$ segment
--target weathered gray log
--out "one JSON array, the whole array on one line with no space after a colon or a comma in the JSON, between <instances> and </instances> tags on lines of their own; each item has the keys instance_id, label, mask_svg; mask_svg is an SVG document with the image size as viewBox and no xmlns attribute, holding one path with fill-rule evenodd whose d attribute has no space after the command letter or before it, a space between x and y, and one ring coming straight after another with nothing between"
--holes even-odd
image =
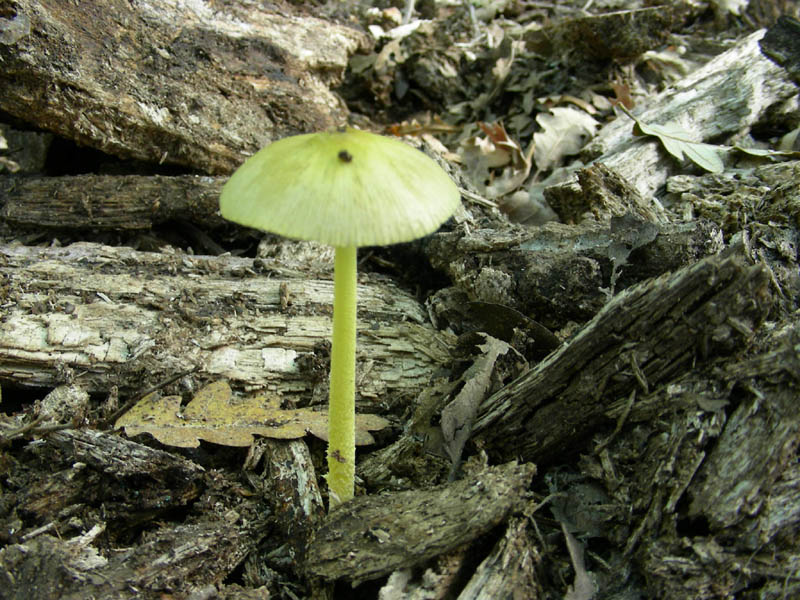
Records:
<instances>
[{"instance_id":1,"label":"weathered gray log","mask_svg":"<svg viewBox=\"0 0 800 600\"><path fill-rule=\"evenodd\" d=\"M748 340L773 305L773 294L767 269L761 265L751 266L740 250L726 257L714 256L678 271L630 288L619 294L571 340L529 371L481 403L473 436L495 460L508 460L515 457L538 462L552 461L573 454L577 443L601 424L609 403L639 390L646 392L669 381L695 362L734 351Z\"/></svg>"},{"instance_id":2,"label":"weathered gray log","mask_svg":"<svg viewBox=\"0 0 800 600\"><path fill-rule=\"evenodd\" d=\"M377 578L399 569L416 566L478 538L506 519L510 511L522 508L524 494L535 472L534 465L509 463L501 466L487 468L461 481L429 490L416 490L372 496L359 496L332 512L317 531L308 551L307 569L311 574L330 580L341 579L356 582Z\"/></svg>"},{"instance_id":3,"label":"weathered gray log","mask_svg":"<svg viewBox=\"0 0 800 600\"><path fill-rule=\"evenodd\" d=\"M0 178L0 218L13 226L39 230L52 229L76 231L91 230L145 230L173 219L182 219L207 228L219 227L225 222L219 214L219 194L225 179L199 176L121 176L81 175L69 177Z\"/></svg>"},{"instance_id":4,"label":"weathered gray log","mask_svg":"<svg viewBox=\"0 0 800 600\"><path fill-rule=\"evenodd\" d=\"M249 155L273 139L300 132L323 129L342 124L347 112L341 100L328 89L341 80L350 54L370 44L365 33L294 10L288 4L277 10L238 2L214 5L156 0L134 4L118 0L101 0L81 7L70 2L20 0L14 3L14 14L3 13L5 35L0 42L0 108L17 117L81 143L121 157L184 165L210 173L229 173Z\"/></svg>"},{"instance_id":5,"label":"weathered gray log","mask_svg":"<svg viewBox=\"0 0 800 600\"><path fill-rule=\"evenodd\" d=\"M766 32L761 30L747 37L731 49L713 59L660 94L648 100L643 110L633 109L637 117L646 124L676 123L691 134L695 142L712 142L745 130L763 118L769 109L796 95L798 90L789 73L762 53L758 42ZM621 114L616 120L603 127L595 138L584 150L583 159L602 163L632 185L647 200L653 201L655 193L681 165L654 139L633 137L633 121ZM581 204L583 189L576 176L566 182L545 190L545 195L557 213L561 214L561 205Z\"/></svg>"},{"instance_id":6,"label":"weathered gray log","mask_svg":"<svg viewBox=\"0 0 800 600\"><path fill-rule=\"evenodd\" d=\"M126 392L137 391L192 368L202 378L226 378L241 386L265 389L293 401L325 401L332 292L332 281L302 279L303 274L280 269L280 265L262 260L138 252L130 249L82 243L63 248L0 247L5 278L0 337L0 377L20 385L48 387L75 376L88 391L106 391L115 384ZM415 299L380 277L362 277L359 293L358 387L360 402L373 406L388 394L396 398L419 393L437 367L448 361L452 335L432 330L421 306Z\"/></svg>"}]
</instances>

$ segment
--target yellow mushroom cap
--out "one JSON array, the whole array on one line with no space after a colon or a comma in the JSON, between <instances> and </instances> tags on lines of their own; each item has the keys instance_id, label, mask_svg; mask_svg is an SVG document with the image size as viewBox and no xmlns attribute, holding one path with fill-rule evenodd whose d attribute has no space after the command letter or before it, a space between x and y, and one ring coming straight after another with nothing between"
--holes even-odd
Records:
<instances>
[{"instance_id":1,"label":"yellow mushroom cap","mask_svg":"<svg viewBox=\"0 0 800 600\"><path fill-rule=\"evenodd\" d=\"M317 241L335 246L385 245L413 240L434 231L453 214L460 202L458 188L436 162L421 152L397 140L347 127L345 131L324 132L287 137L271 144L252 156L237 170L223 187L220 200L221 213L224 218L242 225L297 239Z\"/></svg>"}]
</instances>

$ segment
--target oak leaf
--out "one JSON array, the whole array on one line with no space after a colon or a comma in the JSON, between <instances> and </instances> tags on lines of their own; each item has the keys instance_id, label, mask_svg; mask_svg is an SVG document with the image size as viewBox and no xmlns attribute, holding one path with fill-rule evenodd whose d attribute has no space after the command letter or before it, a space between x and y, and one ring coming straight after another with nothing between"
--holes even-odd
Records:
<instances>
[{"instance_id":1,"label":"oak leaf","mask_svg":"<svg viewBox=\"0 0 800 600\"><path fill-rule=\"evenodd\" d=\"M560 164L565 156L577 154L590 138L594 136L598 125L597 121L585 112L571 107L555 107L550 109L549 113L539 113L536 117L537 122L543 129L533 135L534 147L533 156L539 171L544 171Z\"/></svg>"},{"instance_id":2,"label":"oak leaf","mask_svg":"<svg viewBox=\"0 0 800 600\"><path fill-rule=\"evenodd\" d=\"M141 433L148 433L165 445L180 447L198 447L201 439L216 444L241 447L250 446L255 435L281 439L293 439L302 437L309 433L327 441L328 413L307 408L282 409L278 397L258 396L251 398L235 398L226 381L218 381L201 388L186 406L181 406L181 396L170 396L162 397L157 393L148 394L117 421L115 427L124 428L127 435L132 437ZM364 414L356 416L356 445L372 444L374 440L369 432L382 429L390 423L377 415Z\"/></svg>"}]
</instances>

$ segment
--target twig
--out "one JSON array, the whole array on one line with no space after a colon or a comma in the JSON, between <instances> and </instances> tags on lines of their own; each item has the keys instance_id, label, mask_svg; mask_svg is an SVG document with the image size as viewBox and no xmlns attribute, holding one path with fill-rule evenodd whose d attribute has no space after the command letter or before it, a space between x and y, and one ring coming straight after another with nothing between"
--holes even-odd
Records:
<instances>
[{"instance_id":1,"label":"twig","mask_svg":"<svg viewBox=\"0 0 800 600\"><path fill-rule=\"evenodd\" d=\"M191 369L174 375L142 391L135 395L107 418L101 421L100 428L110 427L119 417L130 409L140 400L149 394L160 389L197 370L196 367Z\"/></svg>"},{"instance_id":2,"label":"twig","mask_svg":"<svg viewBox=\"0 0 800 600\"><path fill-rule=\"evenodd\" d=\"M16 437L20 436L29 431L35 427L45 419L41 416L36 419L30 423L11 431L7 432L0 436L0 445L4 445L6 444Z\"/></svg>"}]
</instances>

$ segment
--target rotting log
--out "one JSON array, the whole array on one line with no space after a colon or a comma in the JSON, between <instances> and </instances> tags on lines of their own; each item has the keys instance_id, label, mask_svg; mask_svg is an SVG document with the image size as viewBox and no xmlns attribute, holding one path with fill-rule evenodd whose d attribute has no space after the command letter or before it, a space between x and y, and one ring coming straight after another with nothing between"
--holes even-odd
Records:
<instances>
[{"instance_id":1,"label":"rotting log","mask_svg":"<svg viewBox=\"0 0 800 600\"><path fill-rule=\"evenodd\" d=\"M257 388L295 402L325 402L327 394L327 365L333 288L330 280L309 279L265 260L142 252L90 243L79 243L66 247L0 246L4 275L0 338L0 378L21 386L51 387L63 381L75 379L89 392L106 392L115 384L124 392L135 392L179 373L192 370L202 379L227 379L239 387ZM433 330L421 305L411 296L379 276L362 276L359 288L358 391L362 407L400 401L426 386L433 372L448 361L453 335Z\"/></svg>"},{"instance_id":2,"label":"rotting log","mask_svg":"<svg viewBox=\"0 0 800 600\"><path fill-rule=\"evenodd\" d=\"M595 315L616 291L639 281L681 268L722 249L722 239L718 226L706 221L672 224L657 224L631 216L621 216L604 223L587 222L575 227L551 222L535 229L511 228L501 232L491 229L469 231L465 229L433 235L427 248L432 264L449 275L455 287L465 292L470 300L508 306L552 329L559 329L568 321L585 321Z\"/></svg>"},{"instance_id":3,"label":"rotting log","mask_svg":"<svg viewBox=\"0 0 800 600\"><path fill-rule=\"evenodd\" d=\"M121 157L182 165L209 173L228 173L267 142L287 135L342 125L348 113L341 100L329 90L342 79L350 54L369 45L368 37L358 30L303 13L287 4L276 10L240 2L213 4L155 0L133 3L116 0L102 0L83 5L55 0L15 0L3 15L4 37L0 47L0 109L77 142Z\"/></svg>"},{"instance_id":4,"label":"rotting log","mask_svg":"<svg viewBox=\"0 0 800 600\"><path fill-rule=\"evenodd\" d=\"M173 219L180 219L205 228L219 227L225 222L219 215L219 194L225 179L205 176L135 176L79 175L63 177L0 177L0 197L3 201L0 211L0 218L15 228L68 230L72 231L99 230L145 230Z\"/></svg>"},{"instance_id":5,"label":"rotting log","mask_svg":"<svg viewBox=\"0 0 800 600\"><path fill-rule=\"evenodd\" d=\"M618 294L573 338L532 369L485 400L480 406L472 437L496 460L524 459L539 463L560 460L576 453L575 445L602 424L607 405L636 391L646 393L669 381L695 362L732 352L747 342L773 305L773 292L768 271L763 265L751 265L740 249L724 255L713 256L671 274L642 283Z\"/></svg>"}]
</instances>

